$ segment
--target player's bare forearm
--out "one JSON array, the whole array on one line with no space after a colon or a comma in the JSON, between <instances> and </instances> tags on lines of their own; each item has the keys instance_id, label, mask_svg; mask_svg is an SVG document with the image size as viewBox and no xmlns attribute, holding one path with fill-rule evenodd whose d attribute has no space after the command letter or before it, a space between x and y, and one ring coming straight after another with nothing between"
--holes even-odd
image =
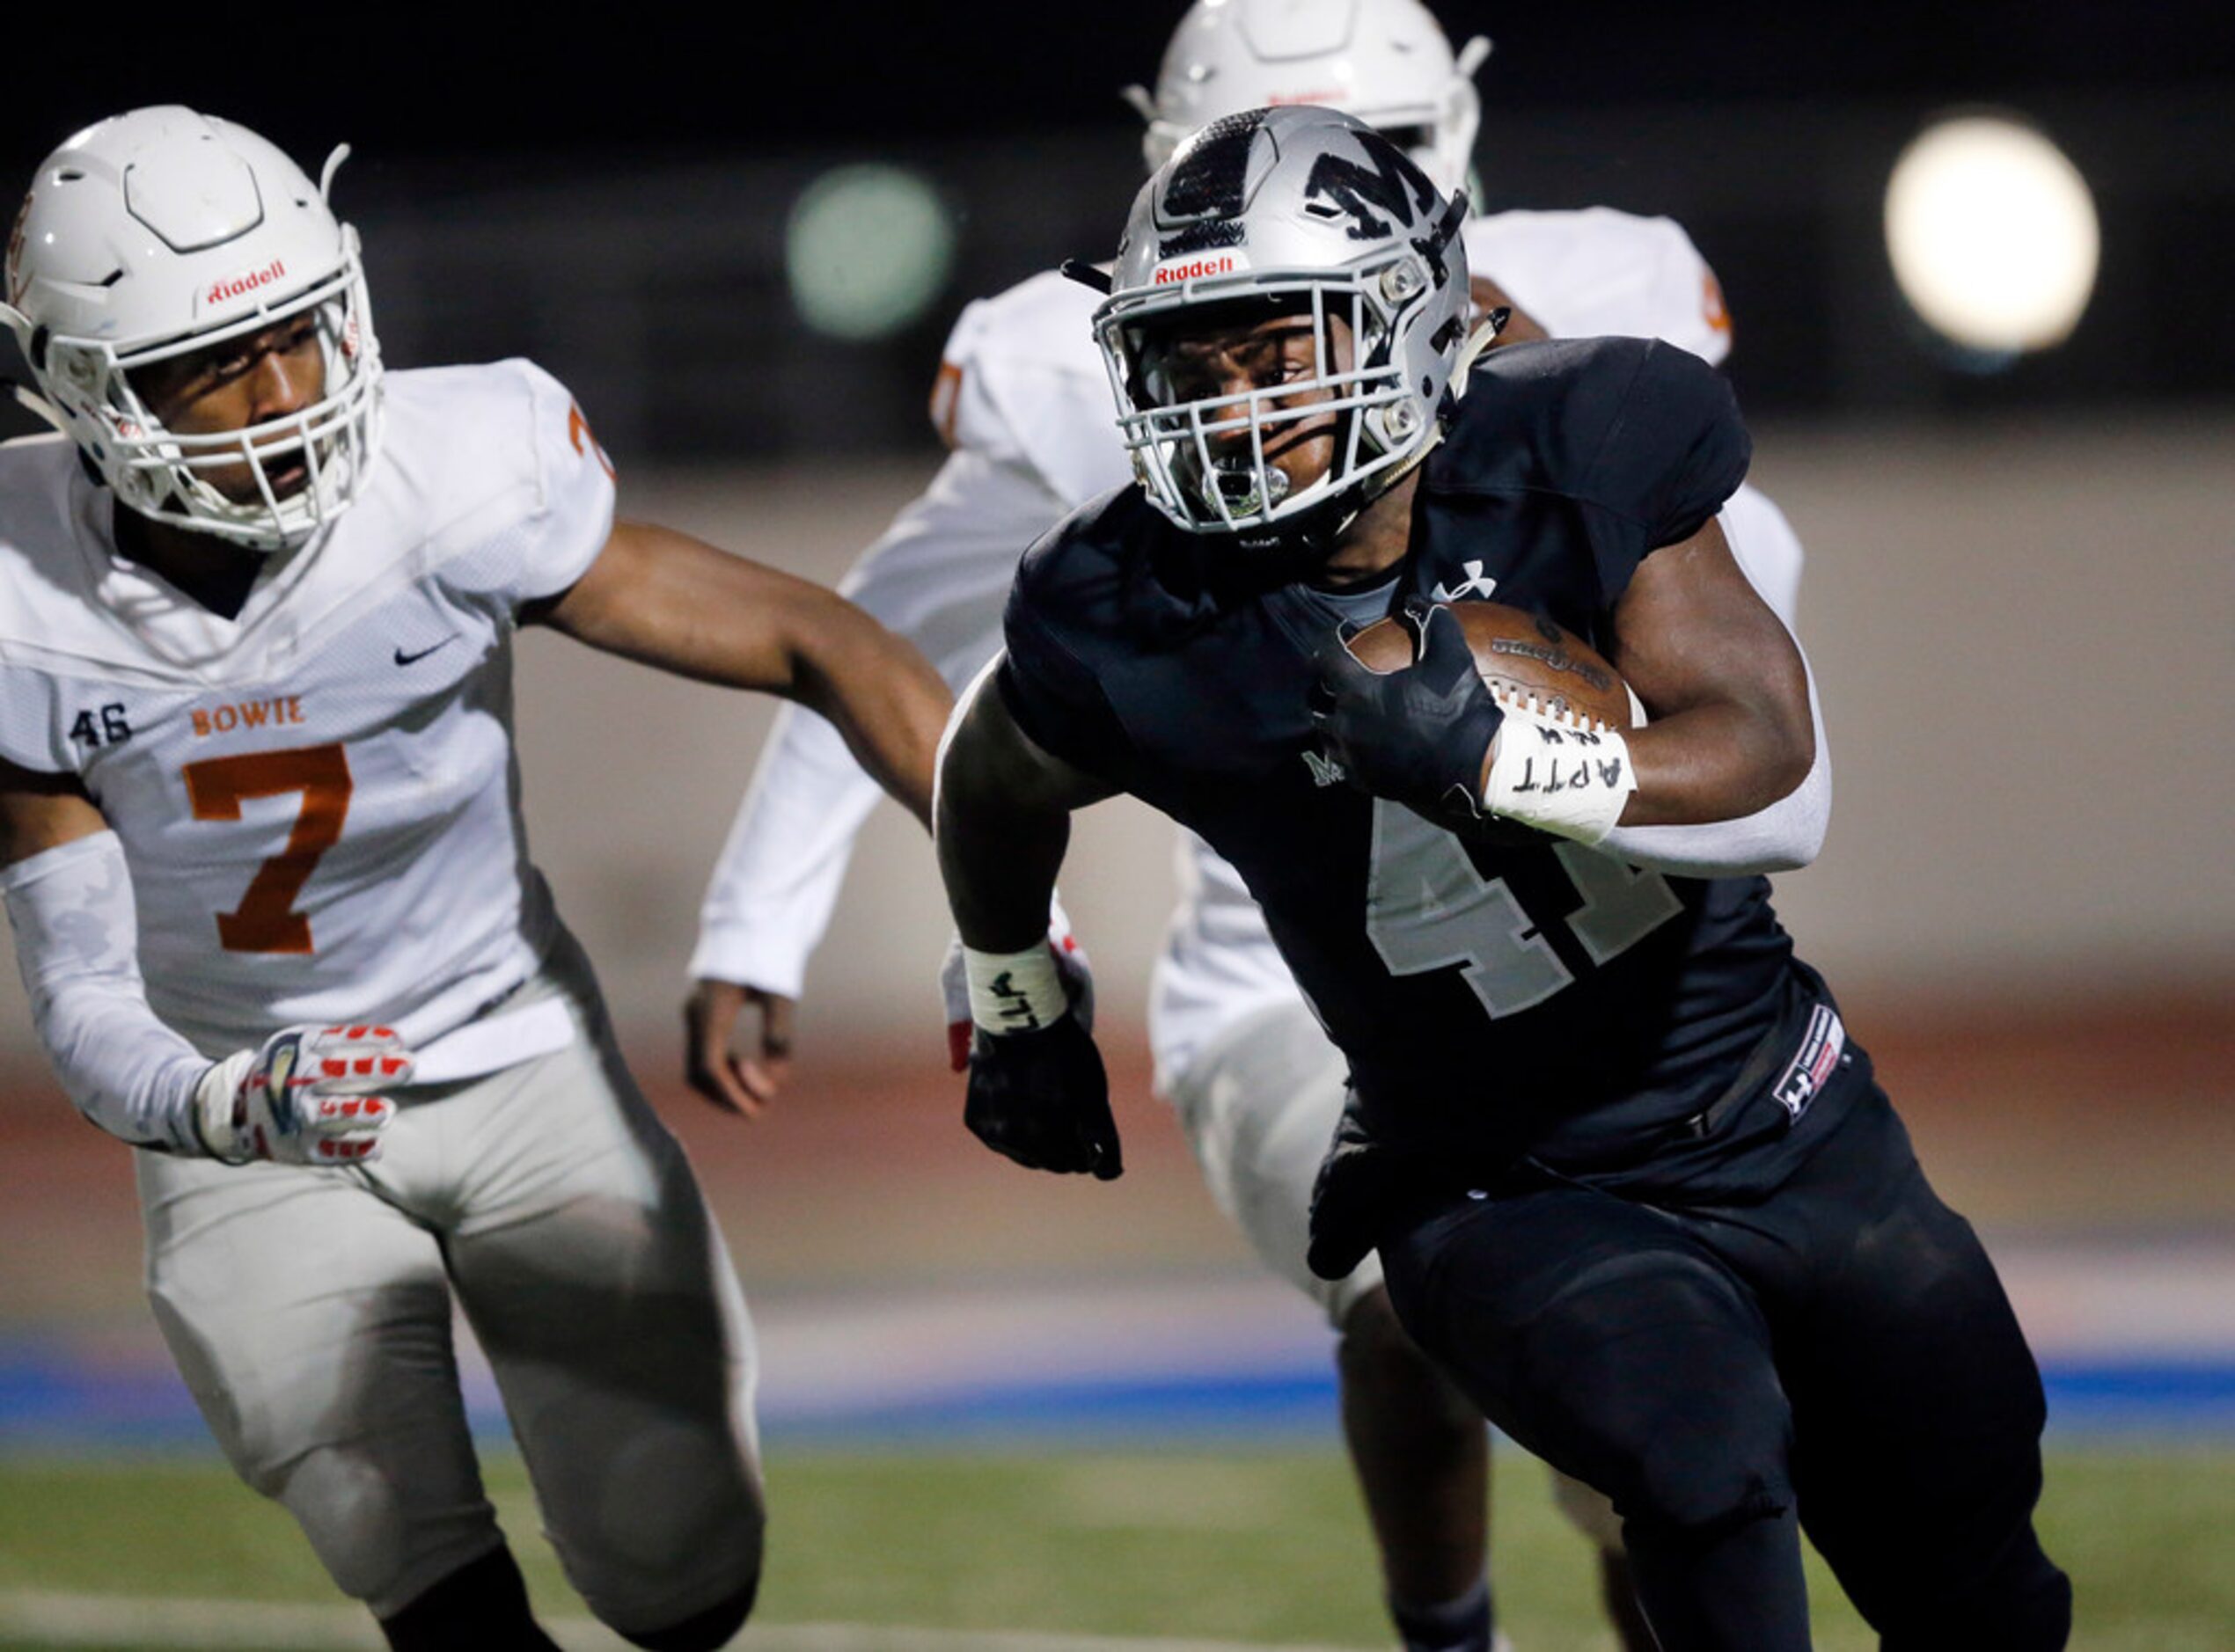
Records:
<instances>
[{"instance_id":1,"label":"player's bare forearm","mask_svg":"<svg viewBox=\"0 0 2235 1652\"><path fill-rule=\"evenodd\" d=\"M929 824L934 759L952 698L935 671L914 647L826 588L725 552L681 533L651 524L619 523L590 570L556 601L524 618L546 624L597 647L697 680L782 695L824 714L839 728L854 756L885 790Z\"/></svg>"},{"instance_id":2,"label":"player's bare forearm","mask_svg":"<svg viewBox=\"0 0 2235 1652\"><path fill-rule=\"evenodd\" d=\"M1807 775L1815 752L1806 668L1784 625L1760 599L1733 558L1718 526L1711 521L1690 539L1657 551L1642 564L1616 609L1611 660L1651 714L1648 726L1628 737L1638 786L1620 819L1623 826L1694 824L1740 818L1768 807L1792 793Z\"/></svg>"},{"instance_id":3,"label":"player's bare forearm","mask_svg":"<svg viewBox=\"0 0 2235 1652\"><path fill-rule=\"evenodd\" d=\"M913 645L889 631L866 612L828 592L795 618L795 683L788 695L825 717L839 729L854 756L884 790L930 828L938 743L954 700L945 683Z\"/></svg>"},{"instance_id":4,"label":"player's bare forearm","mask_svg":"<svg viewBox=\"0 0 2235 1652\"><path fill-rule=\"evenodd\" d=\"M107 830L107 824L76 776L32 771L0 760L0 866L12 865L63 844Z\"/></svg>"},{"instance_id":5,"label":"player's bare forearm","mask_svg":"<svg viewBox=\"0 0 2235 1652\"><path fill-rule=\"evenodd\" d=\"M987 953L1016 953L1037 945L1046 935L1050 901L1067 844L1072 810L1110 793L1110 789L1044 750L1015 726L988 671L970 688L942 756L934 833L942 877L959 934L966 946Z\"/></svg>"}]
</instances>

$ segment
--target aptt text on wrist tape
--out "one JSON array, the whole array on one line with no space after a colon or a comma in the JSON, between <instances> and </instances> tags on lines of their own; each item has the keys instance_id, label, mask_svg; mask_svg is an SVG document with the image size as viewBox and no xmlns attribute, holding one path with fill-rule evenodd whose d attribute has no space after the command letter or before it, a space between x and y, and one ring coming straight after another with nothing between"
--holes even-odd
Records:
<instances>
[{"instance_id":1,"label":"aptt text on wrist tape","mask_svg":"<svg viewBox=\"0 0 2235 1652\"><path fill-rule=\"evenodd\" d=\"M995 1034L1035 1031L1050 1025L1068 1011L1070 1002L1051 949L1044 941L1017 954L993 954L963 948L972 1022L978 1027Z\"/></svg>"},{"instance_id":2,"label":"aptt text on wrist tape","mask_svg":"<svg viewBox=\"0 0 2235 1652\"><path fill-rule=\"evenodd\" d=\"M1499 732L1497 749L1484 787L1484 806L1491 812L1589 845L1601 842L1617 823L1636 782L1623 735L1601 726L1557 719L1526 706L1508 703Z\"/></svg>"}]
</instances>

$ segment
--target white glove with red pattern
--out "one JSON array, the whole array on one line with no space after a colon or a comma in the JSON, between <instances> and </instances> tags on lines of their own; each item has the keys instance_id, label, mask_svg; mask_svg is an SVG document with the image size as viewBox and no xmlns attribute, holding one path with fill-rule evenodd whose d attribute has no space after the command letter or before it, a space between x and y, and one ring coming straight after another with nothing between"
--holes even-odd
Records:
<instances>
[{"instance_id":1,"label":"white glove with red pattern","mask_svg":"<svg viewBox=\"0 0 2235 1652\"><path fill-rule=\"evenodd\" d=\"M361 1024L322 1027L302 1026L285 1028L253 1050L244 1050L214 1064L198 1083L194 1099L196 1128L211 1157L236 1165L259 1159L294 1165L329 1166L366 1162L378 1156L381 1133L394 1115L394 1104L377 1091L410 1083L414 1059L392 1029Z\"/></svg>"}]
</instances>

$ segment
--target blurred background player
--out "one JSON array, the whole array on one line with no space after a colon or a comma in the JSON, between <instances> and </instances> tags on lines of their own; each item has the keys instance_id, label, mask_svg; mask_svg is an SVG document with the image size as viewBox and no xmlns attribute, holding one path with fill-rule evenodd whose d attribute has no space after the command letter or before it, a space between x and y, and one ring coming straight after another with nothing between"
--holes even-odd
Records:
<instances>
[{"instance_id":1,"label":"blurred background player","mask_svg":"<svg viewBox=\"0 0 2235 1652\"><path fill-rule=\"evenodd\" d=\"M679 1651L727 1642L754 1601L765 1524L753 1417L754 1353L742 1294L683 1154L624 1071L595 982L525 852L510 712L515 631L531 623L692 678L795 696L834 719L881 781L920 816L948 694L920 655L832 594L658 528L615 521L612 470L564 388L525 361L384 375L355 237L326 204L339 149L318 182L244 128L171 106L132 111L78 132L40 165L17 223L2 307L59 432L0 449L0 879L40 1036L65 1089L91 1120L135 1146L156 1318L207 1422L242 1479L287 1506L341 1590L366 1602L396 1648L546 1648L478 1473L450 1338L455 1296L492 1362L551 1537L570 1578L602 1619L641 1646Z\"/></svg>"},{"instance_id":2,"label":"blurred background player","mask_svg":"<svg viewBox=\"0 0 2235 1652\"><path fill-rule=\"evenodd\" d=\"M1270 1268L1317 1301L1337 1333L1344 1429L1379 1545L1392 1612L1412 1645L1439 1646L1488 1638L1487 1456L1478 1415L1396 1329L1374 1259L1331 1286L1305 1268L1303 1233L1310 1182L1341 1107L1344 1063L1319 1029L1233 868L1188 834L1177 857L1183 891L1153 985L1150 1028L1159 1089L1175 1105L1213 1196ZM957 690L999 651L1001 610L1021 552L1076 506L1132 479L1089 323L1096 295L1052 271L965 308L946 347L931 412L952 453L927 490L866 554L840 588L924 649ZM829 920L856 832L878 796L835 730L812 715L786 711L732 830L705 901L688 1013L691 1081L712 1099L750 1111L772 1094L788 1056L806 960ZM1398 143L1447 192L1469 188L1479 104L1472 78L1491 48L1479 36L1457 50L1418 0L1225 0L1190 9L1171 38L1154 90L1127 89L1147 122L1142 152L1152 171L1188 135L1222 115L1268 105L1327 103L1357 115ZM1512 310L1500 340L1614 333L1661 337L1719 362L1732 334L1716 278L1682 230L1670 220L1592 209L1481 214L1464 230L1478 307ZM1726 506L1726 531L1759 589L1790 625L1800 578L1801 549L1775 505L1748 486ZM1600 1545L1608 1610L1633 1646L1642 1646L1611 1511L1588 1488L1562 1481L1561 1503ZM759 1016L751 1056L731 1056L732 1030L748 1006Z\"/></svg>"}]
</instances>

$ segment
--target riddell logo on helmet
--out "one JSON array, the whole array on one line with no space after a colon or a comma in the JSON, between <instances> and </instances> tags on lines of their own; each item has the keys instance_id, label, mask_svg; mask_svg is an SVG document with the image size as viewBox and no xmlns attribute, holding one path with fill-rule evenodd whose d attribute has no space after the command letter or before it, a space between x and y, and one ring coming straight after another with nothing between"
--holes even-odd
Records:
<instances>
[{"instance_id":1,"label":"riddell logo on helmet","mask_svg":"<svg viewBox=\"0 0 2235 1652\"><path fill-rule=\"evenodd\" d=\"M1187 262L1160 267L1154 272L1152 285L1170 284L1206 276L1232 273L1237 267L1235 260L1230 254L1213 258L1207 258Z\"/></svg>"},{"instance_id":2,"label":"riddell logo on helmet","mask_svg":"<svg viewBox=\"0 0 2235 1652\"><path fill-rule=\"evenodd\" d=\"M205 303L214 306L244 296L283 279L285 267L283 259L275 259L270 265L239 276L214 283L206 296Z\"/></svg>"}]
</instances>

